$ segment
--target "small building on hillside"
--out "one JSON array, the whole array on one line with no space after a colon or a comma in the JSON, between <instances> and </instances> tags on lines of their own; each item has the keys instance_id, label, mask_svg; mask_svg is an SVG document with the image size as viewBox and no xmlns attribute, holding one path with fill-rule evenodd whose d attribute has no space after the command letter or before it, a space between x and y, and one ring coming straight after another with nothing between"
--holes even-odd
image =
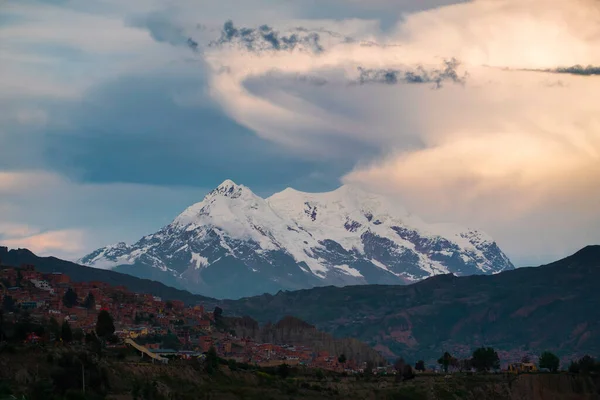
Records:
<instances>
[{"instance_id":1,"label":"small building on hillside","mask_svg":"<svg viewBox=\"0 0 600 400\"><path fill-rule=\"evenodd\" d=\"M517 373L515 374L524 373L528 373L537 372L538 370L537 366L533 363L524 363L521 362L517 363L513 363L508 365L507 371L510 373Z\"/></svg>"}]
</instances>

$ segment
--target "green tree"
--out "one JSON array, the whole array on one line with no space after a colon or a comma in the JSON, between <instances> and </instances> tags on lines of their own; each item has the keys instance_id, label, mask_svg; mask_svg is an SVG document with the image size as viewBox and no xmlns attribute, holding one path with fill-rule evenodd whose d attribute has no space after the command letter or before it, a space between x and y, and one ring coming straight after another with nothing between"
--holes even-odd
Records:
<instances>
[{"instance_id":1,"label":"green tree","mask_svg":"<svg viewBox=\"0 0 600 400\"><path fill-rule=\"evenodd\" d=\"M571 362L568 368L568 372L571 373L579 373L580 371L579 363L576 361L571 361Z\"/></svg>"},{"instance_id":2,"label":"green tree","mask_svg":"<svg viewBox=\"0 0 600 400\"><path fill-rule=\"evenodd\" d=\"M88 309L94 309L95 307L95 298L93 294L94 293L89 292L84 301L83 306Z\"/></svg>"},{"instance_id":3,"label":"green tree","mask_svg":"<svg viewBox=\"0 0 600 400\"><path fill-rule=\"evenodd\" d=\"M97 335L102 338L106 339L114 333L115 328L112 317L110 315L107 310L101 310L97 317L96 330Z\"/></svg>"},{"instance_id":4,"label":"green tree","mask_svg":"<svg viewBox=\"0 0 600 400\"><path fill-rule=\"evenodd\" d=\"M84 339L84 335L85 337L84 331L80 328L78 328L73 331L73 340L77 342L82 342Z\"/></svg>"},{"instance_id":5,"label":"green tree","mask_svg":"<svg viewBox=\"0 0 600 400\"><path fill-rule=\"evenodd\" d=\"M424 370L425 372L425 364L423 360L419 360L415 365L415 370L423 372Z\"/></svg>"},{"instance_id":6,"label":"green tree","mask_svg":"<svg viewBox=\"0 0 600 400\"><path fill-rule=\"evenodd\" d=\"M70 308L78 304L77 303L78 297L75 291L71 288L69 288L65 293L63 297L63 303L65 307Z\"/></svg>"},{"instance_id":7,"label":"green tree","mask_svg":"<svg viewBox=\"0 0 600 400\"><path fill-rule=\"evenodd\" d=\"M60 339L61 335L61 327L58 322L54 317L51 317L48 323L48 331L52 340L58 341Z\"/></svg>"},{"instance_id":8,"label":"green tree","mask_svg":"<svg viewBox=\"0 0 600 400\"><path fill-rule=\"evenodd\" d=\"M469 371L471 371L472 367L472 360L470 359L460 359L458 363L458 367L460 372Z\"/></svg>"},{"instance_id":9,"label":"green tree","mask_svg":"<svg viewBox=\"0 0 600 400\"><path fill-rule=\"evenodd\" d=\"M67 320L64 320L61 329L61 337L63 342L69 343L72 341L73 337L71 329L69 324Z\"/></svg>"},{"instance_id":10,"label":"green tree","mask_svg":"<svg viewBox=\"0 0 600 400\"><path fill-rule=\"evenodd\" d=\"M541 354L539 358L539 367L548 369L552 372L557 372L560 366L560 361L558 357L554 354L550 352L546 351Z\"/></svg>"},{"instance_id":11,"label":"green tree","mask_svg":"<svg viewBox=\"0 0 600 400\"><path fill-rule=\"evenodd\" d=\"M161 342L163 347L166 348L175 350L179 350L181 347L181 343L178 337L174 334L170 332L167 335L163 336Z\"/></svg>"},{"instance_id":12,"label":"green tree","mask_svg":"<svg viewBox=\"0 0 600 400\"><path fill-rule=\"evenodd\" d=\"M14 311L15 302L13 298L11 296L7 295L5 295L2 302L2 309L8 312L10 312Z\"/></svg>"},{"instance_id":13,"label":"green tree","mask_svg":"<svg viewBox=\"0 0 600 400\"><path fill-rule=\"evenodd\" d=\"M205 363L206 371L207 373L211 374L217 371L218 370L219 362L218 356L216 350L213 346L211 346L206 355Z\"/></svg>"},{"instance_id":14,"label":"green tree","mask_svg":"<svg viewBox=\"0 0 600 400\"><path fill-rule=\"evenodd\" d=\"M472 357L472 365L477 371L482 372L486 372L492 370L497 370L500 366L500 362L499 357L496 351L491 347L482 347L475 350Z\"/></svg>"},{"instance_id":15,"label":"green tree","mask_svg":"<svg viewBox=\"0 0 600 400\"><path fill-rule=\"evenodd\" d=\"M600 365L598 364L594 358L588 355L583 356L578 362L579 372L583 374L589 374L590 372L594 372L598 370Z\"/></svg>"},{"instance_id":16,"label":"green tree","mask_svg":"<svg viewBox=\"0 0 600 400\"><path fill-rule=\"evenodd\" d=\"M285 379L290 376L291 369L289 365L284 363L284 364L279 365L277 369L277 373L281 378Z\"/></svg>"},{"instance_id":17,"label":"green tree","mask_svg":"<svg viewBox=\"0 0 600 400\"><path fill-rule=\"evenodd\" d=\"M445 373L447 373L449 368L453 363L454 358L449 352L445 352L438 360L438 365L439 363L442 367Z\"/></svg>"},{"instance_id":18,"label":"green tree","mask_svg":"<svg viewBox=\"0 0 600 400\"><path fill-rule=\"evenodd\" d=\"M325 374L324 373L321 369L317 369L315 372L315 377L319 380L323 380L325 378Z\"/></svg>"},{"instance_id":19,"label":"green tree","mask_svg":"<svg viewBox=\"0 0 600 400\"><path fill-rule=\"evenodd\" d=\"M395 379L400 382L403 378L404 373L406 365L405 359L401 358L396 359L396 360L393 365L394 369L396 372Z\"/></svg>"},{"instance_id":20,"label":"green tree","mask_svg":"<svg viewBox=\"0 0 600 400\"><path fill-rule=\"evenodd\" d=\"M338 358L338 362L343 365L344 364L346 363L347 359L345 355L346 354L341 354Z\"/></svg>"},{"instance_id":21,"label":"green tree","mask_svg":"<svg viewBox=\"0 0 600 400\"><path fill-rule=\"evenodd\" d=\"M403 369L402 374L403 380L409 380L414 378L415 376L415 374L413 369L410 364L406 364Z\"/></svg>"},{"instance_id":22,"label":"green tree","mask_svg":"<svg viewBox=\"0 0 600 400\"><path fill-rule=\"evenodd\" d=\"M366 366L364 370L364 374L368 376L374 375L373 374L374 363L373 362L369 360L368 362L367 360Z\"/></svg>"}]
</instances>

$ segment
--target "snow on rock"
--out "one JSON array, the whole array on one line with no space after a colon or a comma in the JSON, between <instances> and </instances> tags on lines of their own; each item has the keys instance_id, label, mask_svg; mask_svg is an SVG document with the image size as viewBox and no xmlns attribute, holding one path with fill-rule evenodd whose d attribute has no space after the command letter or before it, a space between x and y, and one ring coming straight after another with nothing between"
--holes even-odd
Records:
<instances>
[{"instance_id":1,"label":"snow on rock","mask_svg":"<svg viewBox=\"0 0 600 400\"><path fill-rule=\"evenodd\" d=\"M232 284L245 293L261 294L245 287L264 282L267 288L296 289L320 285L362 283L402 283L416 281L433 275L449 273L464 275L481 273L492 274L514 267L489 235L450 224L429 224L409 212L391 198L366 192L356 187L347 185L327 193L305 193L289 188L266 199L259 197L245 186L226 180L197 203L187 208L168 225L130 246L122 243L96 250L79 261L92 267L109 268L125 265L144 266L173 274L187 290L198 291L195 285L211 292L233 277L241 277ZM204 278L210 278L212 285L208 285Z\"/></svg>"}]
</instances>

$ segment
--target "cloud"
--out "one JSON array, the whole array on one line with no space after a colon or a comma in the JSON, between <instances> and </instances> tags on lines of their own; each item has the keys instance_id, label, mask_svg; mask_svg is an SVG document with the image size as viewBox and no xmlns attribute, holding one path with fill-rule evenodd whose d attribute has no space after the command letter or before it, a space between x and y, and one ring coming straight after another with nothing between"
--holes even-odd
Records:
<instances>
[{"instance_id":1,"label":"cloud","mask_svg":"<svg viewBox=\"0 0 600 400\"><path fill-rule=\"evenodd\" d=\"M596 104L600 104L600 83L589 78L595 68L564 68L560 65L600 65L600 7L596 1L548 1L480 0L406 15L387 36L379 32L345 35L355 39L322 41L322 51L313 52L267 45L258 55L254 47L206 50L206 60L211 69L210 90L229 115L264 138L308 154L331 157L344 156L344 152L328 140L353 140L378 148L380 155L369 162L359 157L353 170L343 181L366 185L372 190L391 192L416 212L432 220L452 220L489 231L519 263L534 254L545 258L563 255L600 238L598 210L592 205L600 199L593 183L599 181L600 125ZM411 82L431 82L441 90L433 91ZM554 72L562 72L561 85L550 84ZM443 60L457 60L440 69ZM363 82L355 86L344 85L347 81ZM376 85L363 83L393 83L401 85ZM460 85L440 85L446 80Z\"/></svg>"},{"instance_id":2,"label":"cloud","mask_svg":"<svg viewBox=\"0 0 600 400\"><path fill-rule=\"evenodd\" d=\"M305 2L262 0L208 2L187 0L167 4L157 0L124 2L106 0L98 4L75 0L56 6L15 3L2 10L15 21L0 26L0 105L6 110L0 118L0 170L21 174L0 200L2 222L37 227L40 233L84 229L83 237L95 229L94 240L103 244L129 238L116 238L105 221L130 221L137 233L157 226L156 209L174 213L194 201L185 186L210 187L228 176L265 192L298 183L313 191L334 186L338 178L392 194L426 219L460 222L489 232L518 264L536 254L547 261L600 238L597 185L600 148L598 106L600 89L595 66L600 65L600 6L593 0L374 1L309 0ZM115 201L131 195L141 203L153 199L144 218L136 219L127 214L138 205ZM42 212L40 197L64 219ZM36 186L35 197L17 196ZM22 176L34 169L47 175ZM165 200L172 195L181 200L177 205ZM88 220L88 226L79 226L77 220Z\"/></svg>"},{"instance_id":3,"label":"cloud","mask_svg":"<svg viewBox=\"0 0 600 400\"><path fill-rule=\"evenodd\" d=\"M11 172L0 172L0 244L11 247L26 247L45 255L54 255L74 259L104 244L108 244L122 240L129 241L136 240L143 235L154 231L159 227L166 224L187 206L201 199L207 190L203 188L169 187L149 185L109 183L100 184L83 183L69 180L58 174L41 171L15 171ZM157 220L156 210L162 210Z\"/></svg>"},{"instance_id":4,"label":"cloud","mask_svg":"<svg viewBox=\"0 0 600 400\"><path fill-rule=\"evenodd\" d=\"M444 60L444 69L434 69L430 71L425 70L422 66L417 66L415 70L381 69L365 69L361 67L358 68L360 74L358 80L359 84L381 83L391 85L401 83L417 84L430 83L434 83L435 89L441 89L443 81L448 81L461 84L465 83L467 74L460 76L456 70L460 64L457 59Z\"/></svg>"},{"instance_id":5,"label":"cloud","mask_svg":"<svg viewBox=\"0 0 600 400\"><path fill-rule=\"evenodd\" d=\"M566 74L580 75L587 76L600 75L600 67L590 66L585 67L578 65L575 66L558 68L551 72L561 73Z\"/></svg>"},{"instance_id":6,"label":"cloud","mask_svg":"<svg viewBox=\"0 0 600 400\"><path fill-rule=\"evenodd\" d=\"M74 259L85 250L85 246L83 243L83 232L79 230L64 230L60 231L49 231L29 236L19 237L3 237L0 230L0 238L2 245L12 248L26 248L40 255L50 255L70 259Z\"/></svg>"}]
</instances>

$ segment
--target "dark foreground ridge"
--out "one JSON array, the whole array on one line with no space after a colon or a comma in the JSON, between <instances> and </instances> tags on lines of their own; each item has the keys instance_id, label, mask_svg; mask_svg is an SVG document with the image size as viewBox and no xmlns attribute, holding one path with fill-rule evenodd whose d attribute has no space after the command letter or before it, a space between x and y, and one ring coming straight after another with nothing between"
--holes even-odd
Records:
<instances>
[{"instance_id":1,"label":"dark foreground ridge","mask_svg":"<svg viewBox=\"0 0 600 400\"><path fill-rule=\"evenodd\" d=\"M195 400L200 399L223 400L327 399L362 400L366 399L379 400L401 399L422 400L599 400L600 383L598 376L566 373L513 374L454 374L450 375L423 373L404 380L392 375L350 375L295 367L261 368L220 360L211 369L209 360L170 361L167 365L143 362L133 349L105 349L100 352L90 350L87 346L59 346L50 347L24 347L14 348L0 347L0 398L36 400L75 400L132 400L136 399L153 400ZM85 375L85 394L82 390Z\"/></svg>"}]
</instances>

